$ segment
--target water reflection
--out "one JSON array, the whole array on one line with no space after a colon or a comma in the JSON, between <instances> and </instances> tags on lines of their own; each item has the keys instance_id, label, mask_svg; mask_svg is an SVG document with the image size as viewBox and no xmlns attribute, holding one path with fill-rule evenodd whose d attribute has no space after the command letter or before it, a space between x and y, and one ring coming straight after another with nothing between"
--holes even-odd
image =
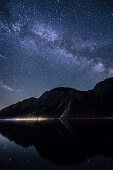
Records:
<instances>
[{"instance_id":1,"label":"water reflection","mask_svg":"<svg viewBox=\"0 0 113 170\"><path fill-rule=\"evenodd\" d=\"M80 169L101 169L99 168L106 169L113 169L113 132L113 120L70 120L66 121L54 120L49 121L39 122L31 122L10 122L6 121L6 122L0 121L0 132L2 135L0 138L3 142L0 142L0 154L5 158L0 160L0 167L4 166L7 162L7 166L10 166L10 169L20 169L20 164L22 170L26 169L30 169L30 168L34 170L38 168L42 170L52 169L71 169L75 168ZM22 161L19 165L19 153L21 156ZM4 154L7 155L9 154L9 157L4 157ZM10 156L10 153L13 153L13 156ZM13 160L15 157L15 161Z\"/></svg>"}]
</instances>

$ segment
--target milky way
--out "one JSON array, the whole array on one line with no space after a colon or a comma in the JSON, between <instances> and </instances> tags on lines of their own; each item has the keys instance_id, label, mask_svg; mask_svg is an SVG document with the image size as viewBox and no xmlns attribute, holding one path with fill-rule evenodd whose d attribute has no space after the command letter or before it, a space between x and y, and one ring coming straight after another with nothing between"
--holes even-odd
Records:
<instances>
[{"instance_id":1,"label":"milky way","mask_svg":"<svg viewBox=\"0 0 113 170\"><path fill-rule=\"evenodd\" d=\"M39 97L44 92L53 88L61 86L70 87L82 90L91 89L98 82L106 78L113 76L113 0L46 0L6 0L1 0L0 3L0 108L4 107L11 104L32 96Z\"/></svg>"}]
</instances>

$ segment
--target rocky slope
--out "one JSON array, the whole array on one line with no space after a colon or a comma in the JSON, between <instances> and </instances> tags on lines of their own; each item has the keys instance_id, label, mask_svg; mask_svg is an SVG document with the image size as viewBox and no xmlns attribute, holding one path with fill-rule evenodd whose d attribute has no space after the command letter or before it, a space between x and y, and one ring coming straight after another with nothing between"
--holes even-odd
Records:
<instances>
[{"instance_id":1,"label":"rocky slope","mask_svg":"<svg viewBox=\"0 0 113 170\"><path fill-rule=\"evenodd\" d=\"M58 117L64 118L69 117L67 118L76 117L101 117L112 116L113 114L113 78L110 78L98 83L94 88L93 90L85 91L79 91L75 89L61 87L53 89L50 91L45 92L40 98L31 98L10 106L0 111L0 118L24 117L29 116L38 116L51 117L60 118Z\"/></svg>"}]
</instances>

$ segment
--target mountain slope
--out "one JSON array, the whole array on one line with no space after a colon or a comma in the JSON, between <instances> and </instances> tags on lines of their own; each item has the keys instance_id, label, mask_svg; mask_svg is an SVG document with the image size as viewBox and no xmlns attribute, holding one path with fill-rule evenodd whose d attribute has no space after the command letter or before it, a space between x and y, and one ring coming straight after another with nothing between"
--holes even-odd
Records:
<instances>
[{"instance_id":1,"label":"mountain slope","mask_svg":"<svg viewBox=\"0 0 113 170\"><path fill-rule=\"evenodd\" d=\"M97 84L93 90L85 91L79 91L75 89L62 87L56 88L46 92L39 98L31 98L10 106L0 111L0 118L10 118L17 117L36 116L53 117L57 118L62 117L62 118L69 117L67 118L76 117L99 117L112 116L113 114L113 78L110 78L98 83Z\"/></svg>"}]
</instances>

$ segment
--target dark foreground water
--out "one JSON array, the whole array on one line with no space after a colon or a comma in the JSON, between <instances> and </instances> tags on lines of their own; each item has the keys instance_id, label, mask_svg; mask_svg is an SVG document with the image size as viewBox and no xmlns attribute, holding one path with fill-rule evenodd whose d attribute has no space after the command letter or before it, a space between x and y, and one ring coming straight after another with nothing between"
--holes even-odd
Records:
<instances>
[{"instance_id":1,"label":"dark foreground water","mask_svg":"<svg viewBox=\"0 0 113 170\"><path fill-rule=\"evenodd\" d=\"M70 120L66 121L50 120L52 121L33 122L35 123L29 122L20 122L0 121L0 169L5 170L112 170L113 168L113 120Z\"/></svg>"}]
</instances>

